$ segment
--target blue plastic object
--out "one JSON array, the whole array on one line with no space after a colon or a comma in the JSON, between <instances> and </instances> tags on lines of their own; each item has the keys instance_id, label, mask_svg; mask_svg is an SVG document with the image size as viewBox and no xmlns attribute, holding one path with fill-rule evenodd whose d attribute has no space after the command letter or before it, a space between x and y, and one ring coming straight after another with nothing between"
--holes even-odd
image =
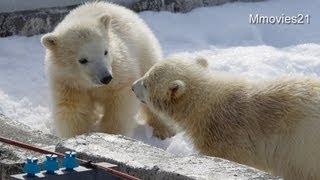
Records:
<instances>
[{"instance_id":1,"label":"blue plastic object","mask_svg":"<svg viewBox=\"0 0 320 180\"><path fill-rule=\"evenodd\" d=\"M46 161L43 162L43 169L47 171L45 172L48 174L54 174L54 170L55 171L59 169L59 167L57 159L57 155L47 154L46 157Z\"/></svg>"},{"instance_id":2,"label":"blue plastic object","mask_svg":"<svg viewBox=\"0 0 320 180\"><path fill-rule=\"evenodd\" d=\"M78 160L76 158L76 152L72 152L68 151L66 153L65 151L65 156L62 163L62 166L66 168L67 171L73 171L74 169L75 168L79 166Z\"/></svg>"},{"instance_id":3,"label":"blue plastic object","mask_svg":"<svg viewBox=\"0 0 320 180\"><path fill-rule=\"evenodd\" d=\"M36 158L31 158L29 157L24 165L23 170L26 174L27 172L27 176L30 177L34 177L35 175L36 174L40 172L40 167L38 163L38 159Z\"/></svg>"}]
</instances>

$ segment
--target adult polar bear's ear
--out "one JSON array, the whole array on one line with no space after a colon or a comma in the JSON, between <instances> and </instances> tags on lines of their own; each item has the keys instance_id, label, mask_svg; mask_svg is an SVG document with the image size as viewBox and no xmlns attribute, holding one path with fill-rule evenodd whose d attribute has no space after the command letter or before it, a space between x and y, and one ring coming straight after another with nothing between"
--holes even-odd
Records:
<instances>
[{"instance_id":1,"label":"adult polar bear's ear","mask_svg":"<svg viewBox=\"0 0 320 180\"><path fill-rule=\"evenodd\" d=\"M100 21L105 27L107 29L110 27L111 19L110 15L106 14L105 14L101 16L100 17L99 19Z\"/></svg>"},{"instance_id":2,"label":"adult polar bear's ear","mask_svg":"<svg viewBox=\"0 0 320 180\"><path fill-rule=\"evenodd\" d=\"M44 34L46 35L42 36L41 41L42 45L46 47L48 49L52 49L57 46L57 36L52 34L53 33L47 33L49 34Z\"/></svg>"},{"instance_id":3,"label":"adult polar bear's ear","mask_svg":"<svg viewBox=\"0 0 320 180\"><path fill-rule=\"evenodd\" d=\"M198 64L202 66L202 67L207 68L208 67L208 63L207 59L206 59L202 57L200 57L196 58L197 65Z\"/></svg>"},{"instance_id":4,"label":"adult polar bear's ear","mask_svg":"<svg viewBox=\"0 0 320 180\"><path fill-rule=\"evenodd\" d=\"M172 99L176 99L180 97L180 96L184 94L186 89L185 84L183 81L179 80L174 80L176 81L172 81L170 84L169 88L170 94Z\"/></svg>"}]
</instances>

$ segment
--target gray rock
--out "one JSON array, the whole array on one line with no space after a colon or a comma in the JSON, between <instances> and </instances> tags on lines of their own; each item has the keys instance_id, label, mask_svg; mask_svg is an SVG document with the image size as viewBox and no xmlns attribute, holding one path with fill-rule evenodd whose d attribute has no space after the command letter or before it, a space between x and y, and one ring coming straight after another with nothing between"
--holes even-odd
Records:
<instances>
[{"instance_id":1,"label":"gray rock","mask_svg":"<svg viewBox=\"0 0 320 180\"><path fill-rule=\"evenodd\" d=\"M55 149L55 145L61 140L57 137L52 135L41 133L43 132L33 130L29 127L18 122L10 119L1 114L0 115L0 136L15 140L26 143L35 145L42 148L53 151ZM0 142L0 179L9 179L9 175L20 173L22 173L22 166L27 157L39 157L40 161L44 159L44 155L23 149L10 145Z\"/></svg>"},{"instance_id":2,"label":"gray rock","mask_svg":"<svg viewBox=\"0 0 320 180\"><path fill-rule=\"evenodd\" d=\"M0 13L0 37L4 37L14 35L30 36L38 34L46 33L52 31L54 28L63 18L69 11L78 5L71 5L73 6L50 8L45 8L41 9L11 12ZM251 2L264 1L262 0L127 0L108 0L111 2L122 5L137 12L148 10L155 11L162 11L181 12L185 13L190 11L195 8L199 7L219 5L224 3L238 1L247 2Z\"/></svg>"},{"instance_id":3,"label":"gray rock","mask_svg":"<svg viewBox=\"0 0 320 180\"><path fill-rule=\"evenodd\" d=\"M7 118L0 113L0 136L35 145L52 151L55 149L59 152L63 153L67 150L74 150L78 152L78 157L97 162L107 162L118 165L117 170L145 179L279 179L268 174L252 168L232 162L218 158L197 155L184 157L175 156L163 150L123 136L117 135L109 135L100 133L84 135L62 141L58 137L33 130L29 127L18 122ZM27 157L38 157L41 163L44 159L44 155L23 149L0 142L0 179L9 179L9 175L22 173L22 167L23 163Z\"/></svg>"},{"instance_id":4,"label":"gray rock","mask_svg":"<svg viewBox=\"0 0 320 180\"><path fill-rule=\"evenodd\" d=\"M170 154L165 151L126 137L118 135L110 135L99 133L95 133L96 134L83 135L63 141L55 148L59 152L64 152L67 150L73 150L77 151L80 158L91 160L98 162L104 161L118 165L118 170L125 172L143 179L225 179L280 179L255 169L219 158L197 155L184 157L180 157Z\"/></svg>"},{"instance_id":5,"label":"gray rock","mask_svg":"<svg viewBox=\"0 0 320 180\"><path fill-rule=\"evenodd\" d=\"M134 4L132 8L133 9L138 12L148 10L157 11L161 11L180 12L185 13L190 11L195 8L199 7L214 6L219 5L230 2L234 2L238 1L243 2L254 2L265 1L263 0L140 0L140 1Z\"/></svg>"},{"instance_id":6,"label":"gray rock","mask_svg":"<svg viewBox=\"0 0 320 180\"><path fill-rule=\"evenodd\" d=\"M67 7L57 8L43 9L27 11L23 11L11 13L0 13L0 37L4 37L14 35L18 35L29 36L33 35L40 34L52 31L54 28L72 8L76 6L69 6Z\"/></svg>"},{"instance_id":7,"label":"gray rock","mask_svg":"<svg viewBox=\"0 0 320 180\"><path fill-rule=\"evenodd\" d=\"M27 0L29 1L21 0L1 0L0 3L0 12L12 12L28 10L33 10L41 8L60 7L62 7L79 4L87 0Z\"/></svg>"}]
</instances>

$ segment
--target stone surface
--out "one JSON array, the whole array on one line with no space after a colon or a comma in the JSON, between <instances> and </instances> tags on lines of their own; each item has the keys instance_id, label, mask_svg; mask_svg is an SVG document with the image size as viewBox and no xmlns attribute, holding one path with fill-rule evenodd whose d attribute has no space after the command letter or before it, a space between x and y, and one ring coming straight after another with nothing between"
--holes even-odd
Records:
<instances>
[{"instance_id":1,"label":"stone surface","mask_svg":"<svg viewBox=\"0 0 320 180\"><path fill-rule=\"evenodd\" d=\"M76 6L69 6L67 7L57 8L43 9L27 11L23 11L11 13L0 13L0 37L4 37L8 36L15 35L29 36L48 32L53 30L53 29L63 18L71 9Z\"/></svg>"},{"instance_id":2,"label":"stone surface","mask_svg":"<svg viewBox=\"0 0 320 180\"><path fill-rule=\"evenodd\" d=\"M107 162L118 165L117 169L123 172L145 179L222 179L279 179L268 174L252 168L222 159L198 155L183 157L173 155L163 150L123 136L117 135L110 135L99 133L83 135L63 141L57 137L37 131L16 121L7 118L0 114L0 136L5 137L26 143L35 145L52 151L55 149L59 152L63 153L67 150L74 150L78 152L78 157L96 162ZM44 155L3 143L0 142L0 179L8 179L9 175L21 173L23 164L27 156L38 157L41 163L45 159Z\"/></svg>"},{"instance_id":3,"label":"stone surface","mask_svg":"<svg viewBox=\"0 0 320 180\"><path fill-rule=\"evenodd\" d=\"M170 154L165 151L126 137L118 135L111 135L96 133L95 134L83 135L63 141L55 148L59 152L64 152L67 150L74 150L78 152L78 157L85 159L89 159L98 162L104 161L118 165L118 170L125 172L143 179L225 179L275 179L279 179L268 174L252 168L232 162L218 158L197 155L184 157L181 157Z\"/></svg>"},{"instance_id":4,"label":"stone surface","mask_svg":"<svg viewBox=\"0 0 320 180\"><path fill-rule=\"evenodd\" d=\"M56 25L60 22L67 13L77 5L71 5L73 6L50 8L46 8L42 9L21 11L0 13L0 37L4 37L14 35L30 36L44 33L52 31ZM108 0L111 2L122 5L137 12L148 10L157 11L162 11L181 12L185 13L190 11L195 8L199 7L219 5L229 2L241 1L244 2L251 2L264 1L262 0Z\"/></svg>"},{"instance_id":5,"label":"stone surface","mask_svg":"<svg viewBox=\"0 0 320 180\"><path fill-rule=\"evenodd\" d=\"M134 2L132 9L138 12L148 10L157 11L161 11L180 12L185 13L190 11L195 8L199 7L214 6L219 5L230 2L234 2L238 1L243 2L254 2L265 1L263 0L141 0L135 3Z\"/></svg>"},{"instance_id":6,"label":"stone surface","mask_svg":"<svg viewBox=\"0 0 320 180\"><path fill-rule=\"evenodd\" d=\"M49 150L54 150L56 145L60 140L59 138L52 135L45 134L39 131L32 130L31 128L16 121L10 119L0 114L0 136L26 143L35 145L43 148ZM10 174L16 174L22 172L22 166L27 157L38 157L41 161L46 158L44 155L10 145L0 142L0 179L8 179Z\"/></svg>"},{"instance_id":7,"label":"stone surface","mask_svg":"<svg viewBox=\"0 0 320 180\"><path fill-rule=\"evenodd\" d=\"M0 3L0 13L3 12L12 12L29 10L33 10L43 8L63 7L68 6L76 5L89 1L96 1L94 0L26 0L1 0ZM140 0L107 0L105 1L113 2L125 5L130 5Z\"/></svg>"}]
</instances>

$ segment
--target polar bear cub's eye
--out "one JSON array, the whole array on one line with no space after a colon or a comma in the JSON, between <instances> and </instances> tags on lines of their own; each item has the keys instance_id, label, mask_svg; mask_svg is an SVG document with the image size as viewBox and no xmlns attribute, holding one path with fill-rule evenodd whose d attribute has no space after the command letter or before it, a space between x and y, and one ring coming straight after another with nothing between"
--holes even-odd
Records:
<instances>
[{"instance_id":1,"label":"polar bear cub's eye","mask_svg":"<svg viewBox=\"0 0 320 180\"><path fill-rule=\"evenodd\" d=\"M83 58L79 60L79 63L84 64L88 63L88 60L85 58Z\"/></svg>"},{"instance_id":2,"label":"polar bear cub's eye","mask_svg":"<svg viewBox=\"0 0 320 180\"><path fill-rule=\"evenodd\" d=\"M104 55L107 55L108 53L107 49L104 53Z\"/></svg>"}]
</instances>

